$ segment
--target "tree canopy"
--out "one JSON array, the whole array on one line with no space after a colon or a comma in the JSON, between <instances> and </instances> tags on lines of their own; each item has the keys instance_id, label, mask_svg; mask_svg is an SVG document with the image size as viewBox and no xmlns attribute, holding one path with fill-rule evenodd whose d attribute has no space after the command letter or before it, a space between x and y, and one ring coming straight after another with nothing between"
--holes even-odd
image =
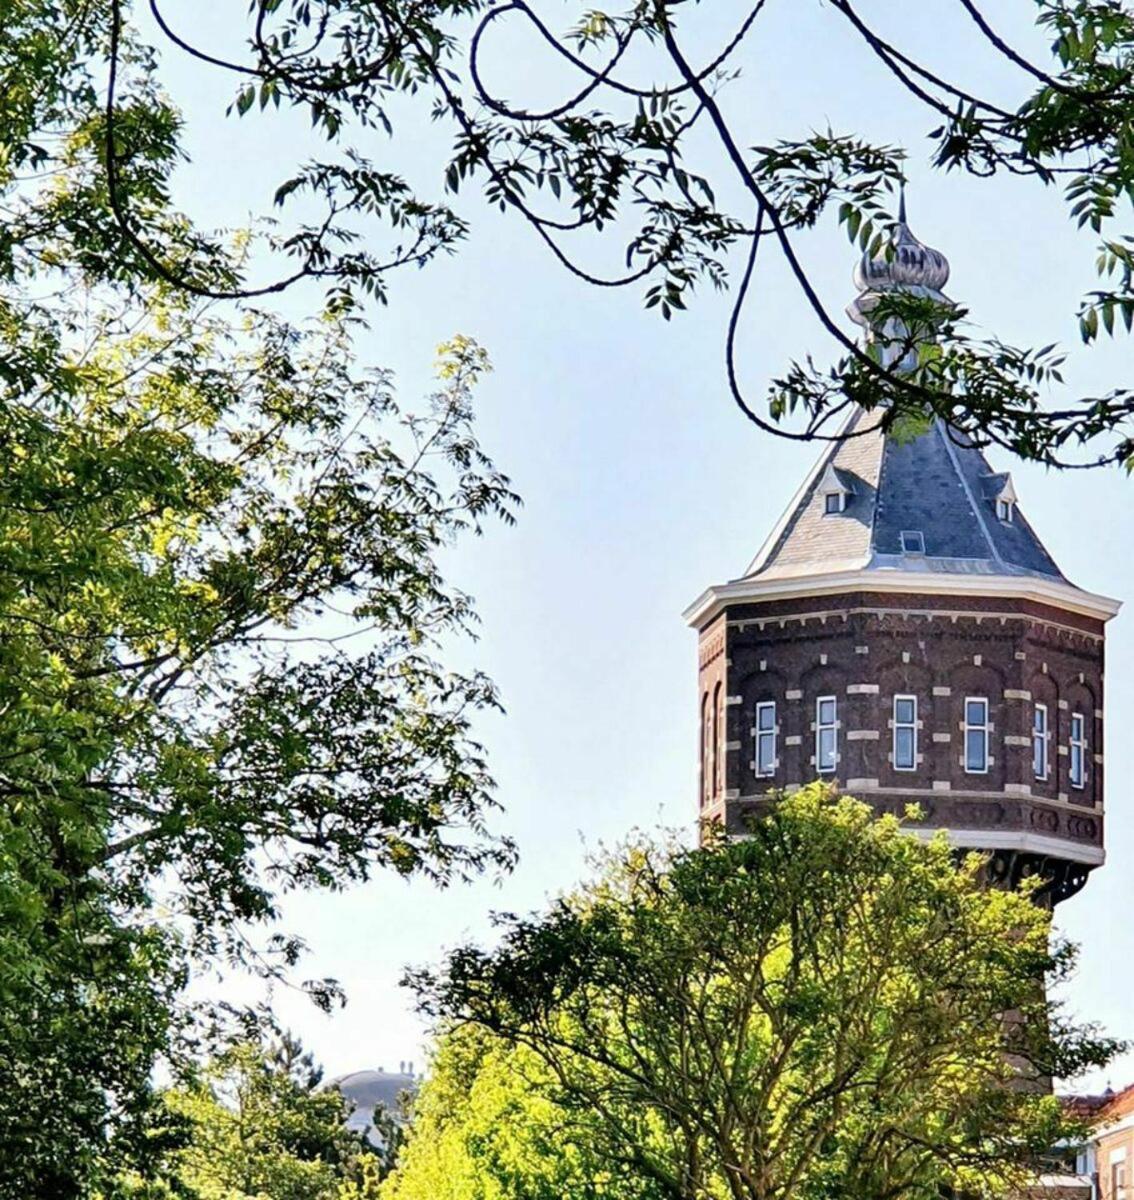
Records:
<instances>
[{"instance_id":1,"label":"tree canopy","mask_svg":"<svg viewBox=\"0 0 1134 1200\"><path fill-rule=\"evenodd\" d=\"M187 1014L176 998L188 963L240 964L275 975L295 965L303 947L274 923L281 895L294 888L341 888L381 868L447 880L511 865L512 843L488 831L492 782L470 726L476 712L499 703L490 680L447 670L436 656L441 639L472 628L471 602L442 579L434 556L455 537L493 515L510 520L515 498L471 435L470 391L487 362L479 347L459 339L444 350L442 387L422 415L401 417L385 374L354 369L351 320L336 316L306 330L254 313L240 335L179 301L155 302L124 331L113 313L100 313L79 347L50 330L13 322L7 332L36 358L37 377L8 387L0 423L0 710L4 932L0 944L5 1115L21 1132L5 1151L3 1171L12 1178L43 1179L42 1151L71 1176L143 1104L154 1054L171 1051ZM337 996L333 981L311 981L307 989L326 1006ZM60 1110L74 1127L69 1143L55 1121Z\"/></svg>"},{"instance_id":2,"label":"tree canopy","mask_svg":"<svg viewBox=\"0 0 1134 1200\"><path fill-rule=\"evenodd\" d=\"M980 855L958 862L943 835L921 840L893 817L874 818L867 806L814 785L786 797L743 838L678 852L640 844L613 858L599 878L540 917L504 917L496 950L463 947L439 971L413 975L424 1011L447 1029L435 1076L425 1087L406 1152L385 1193L396 1200L535 1196L761 1200L792 1197L930 1198L949 1188L978 1197L1012 1194L1041 1167L1048 1149L1077 1129L1050 1093L1049 1080L1105 1062L1116 1047L1089 1027L1076 1026L1048 999L1043 985L1063 978L1074 960L1072 947L1050 940L1049 916L1030 894L987 887ZM539 1147L553 1140L584 1169L554 1184ZM517 1162L541 1182L516 1186ZM440 1176L476 1181L445 1190Z\"/></svg>"},{"instance_id":3,"label":"tree canopy","mask_svg":"<svg viewBox=\"0 0 1134 1200\"><path fill-rule=\"evenodd\" d=\"M195 1051L202 1016L185 999L188 975L244 966L274 977L294 969L304 947L278 920L282 898L296 888L340 889L383 869L445 882L512 865L514 845L491 828L493 786L473 723L500 700L485 675L448 669L442 649L476 630L472 601L441 574L440 552L487 521L512 521L517 499L473 434L472 390L489 365L484 350L460 336L441 348L438 391L415 412L397 405L390 375L359 353L362 315L339 294L292 321L250 302L237 277L256 239L201 231L170 203L170 172L180 157L181 120L160 89L154 56L123 23L119 4L21 2L5 6L0 27L0 615L0 1141L0 1195L60 1199L94 1194L129 1165L143 1173L163 1144L154 1069L181 1071ZM206 287L161 272L128 223L135 220ZM302 984L325 1007L340 996L333 979Z\"/></svg>"},{"instance_id":4,"label":"tree canopy","mask_svg":"<svg viewBox=\"0 0 1134 1200\"><path fill-rule=\"evenodd\" d=\"M598 286L644 288L646 303L667 318L687 306L697 285L732 288L735 304L726 339L728 387L746 417L775 434L805 439L837 437L834 421L853 403L883 407L889 423L938 415L974 438L1050 464L1130 462L1132 394L1124 381L1098 395L1068 396L1058 348L1017 346L971 332L955 308L937 312L937 346L910 371L889 369L848 334L807 274L799 248L806 230L822 220L841 222L859 245L884 254L906 151L862 138L858 105L849 89L835 130L791 130L755 149L720 102L724 88L744 88L748 112L760 106L761 82L737 74L747 49L765 30L769 0L737 4L731 34L704 53L707 6L687 0L632 0L618 7L552 15L528 0L364 0L256 0L237 44L221 50L198 45L181 11L155 0L136 13L125 0L23 0L6 23L0 45L6 96L0 145L9 213L2 263L10 271L63 262L120 280L157 279L200 296L245 297L277 293L304 279L321 281L338 303L363 294L385 297L390 273L454 249L468 230L456 193L476 185L490 204L513 213L563 266ZM1003 70L995 98L978 94L936 62L919 60L856 0L833 0L823 8L831 32L850 30L924 123L934 167L1061 190L1072 220L1094 232L1098 286L1065 300L1085 342L1132 331L1134 256L1129 228L1134 183L1128 119L1134 91L1134 17L1120 0L1018 0L1019 16L1035 25L1035 47L1009 41L975 0L957 0L976 49L990 52ZM168 206L171 172L180 159L180 117L164 91L158 51L187 55L225 94L231 115L251 119L259 110L295 110L325 137L326 154L289 163L272 197L249 197L264 254L249 257ZM838 356L828 367L799 357L774 379L763 402L743 393L737 383L735 333L761 249L782 256ZM543 107L503 98L494 82L490 47L506 25L521 29L563 88L562 99ZM429 116L451 131L451 149L437 158L435 175L414 187L400 155ZM620 268L598 275L577 251L595 233Z\"/></svg>"},{"instance_id":5,"label":"tree canopy","mask_svg":"<svg viewBox=\"0 0 1134 1200\"><path fill-rule=\"evenodd\" d=\"M579 11L561 39L526 0L256 0L249 13L248 43L228 58L193 45L159 0L15 0L0 20L0 909L0 1191L23 1197L89 1196L130 1163L142 1172L162 1147L154 1065L193 1048L183 988L191 968L247 965L271 975L295 966L303 946L273 923L290 888L342 888L383 868L445 881L512 864L514 847L490 828L494 798L474 719L499 701L488 678L445 668L445 644L475 626L471 601L441 575L437 554L490 519L512 520L517 497L475 440L470 396L488 360L465 338L446 346L440 388L424 413L402 414L387 374L359 360L362 305L386 299L390 274L457 248L469 226L457 203L472 186L531 228L558 261L599 286L636 286L665 318L682 310L698 285L735 288L734 332L761 243L779 248L843 356L828 373L791 364L761 410L736 389L732 332L726 337L734 399L767 430L799 438L834 437L830 423L847 404L882 405L886 422L945 415L955 428L1049 463L1085 446L1085 461L1131 461L1128 388L1046 409L1040 401L1059 380L1059 353L972 339L955 312L894 298L896 316L935 328L914 370L898 377L842 335L800 267L795 240L820 219L841 220L858 243L882 251L903 154L845 131L742 151L716 100L768 4L738 8L736 36L695 68L682 49L702 7L685 0L641 0L615 12ZM1050 63L1024 58L965 0L975 31L1020 76L1020 103L1008 110L964 92L878 35L849 0L828 3L932 115L938 166L981 174L1007 172L1065 191L1072 215L1098 234L1100 287L1076 303L1085 340L1129 329L1134 311L1128 220L1134 167L1128 127L1134 19L1119 2L1037 0L1033 13L1054 47ZM327 151L290 164L247 229L214 231L173 203L177 170L186 169L183 118L164 85L161 54L177 52L230 81L234 120L279 107L310 121ZM495 96L480 54L504 21L521 21L580 85L560 105L532 112ZM432 179L413 186L397 156L432 117L452 134ZM591 233L617 249L624 273L599 278L571 259L572 238ZM305 281L323 290L309 319L283 320L270 299ZM748 196L736 212L724 207L727 177ZM313 998L333 1003L334 981L310 981ZM699 164L705 133L720 158Z\"/></svg>"},{"instance_id":6,"label":"tree canopy","mask_svg":"<svg viewBox=\"0 0 1134 1200\"><path fill-rule=\"evenodd\" d=\"M166 1127L165 1147L158 1166L144 1176L126 1170L113 1186L122 1200L352 1200L375 1200L386 1162L362 1132L347 1128L348 1102L333 1086L323 1086L321 1069L293 1038L285 1034L267 1042L234 1041L204 1062L189 1081L162 1094Z\"/></svg>"}]
</instances>

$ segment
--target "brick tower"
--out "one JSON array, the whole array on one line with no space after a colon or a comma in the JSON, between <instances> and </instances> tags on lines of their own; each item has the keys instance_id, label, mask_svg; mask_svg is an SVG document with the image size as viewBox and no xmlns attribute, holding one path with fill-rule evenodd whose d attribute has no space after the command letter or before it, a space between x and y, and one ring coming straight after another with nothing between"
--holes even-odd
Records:
<instances>
[{"instance_id":1,"label":"brick tower","mask_svg":"<svg viewBox=\"0 0 1134 1200\"><path fill-rule=\"evenodd\" d=\"M700 814L738 831L773 791L825 778L885 813L920 804L929 829L945 828L957 846L990 852L993 877L1008 881L1039 872L1049 904L1073 895L1104 858L1103 779L1103 673L1105 626L1120 604L1069 583L1032 529L1008 474L994 472L979 449L941 421L913 440L898 441L879 431L877 417L859 410L846 423L847 438L826 449L743 576L707 589L684 614L699 634ZM888 256L863 259L854 273L859 295L849 311L886 354L894 331L872 328L869 313L886 291L902 289L943 301L949 263L911 235L903 209Z\"/></svg>"}]
</instances>

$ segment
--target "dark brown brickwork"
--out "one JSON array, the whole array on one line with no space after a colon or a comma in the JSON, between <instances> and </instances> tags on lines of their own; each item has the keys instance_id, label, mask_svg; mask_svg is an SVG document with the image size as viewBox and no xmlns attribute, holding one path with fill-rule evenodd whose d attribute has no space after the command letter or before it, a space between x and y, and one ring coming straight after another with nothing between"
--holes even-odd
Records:
<instances>
[{"instance_id":1,"label":"dark brown brickwork","mask_svg":"<svg viewBox=\"0 0 1134 1200\"><path fill-rule=\"evenodd\" d=\"M1087 847L1102 847L1103 627L1099 621L1035 603L1012 599L855 593L843 596L732 605L700 633L701 781L701 814L739 830L770 789L789 788L816 778L814 721L817 696L832 695L838 699L838 784L884 811L902 812L908 803L920 803L930 826L976 831L972 841L980 845L981 831L1024 832ZM967 696L988 697L990 719L990 759L986 774L967 773L963 760L964 701ZM892 761L894 695L915 695L918 702L918 762L914 771L897 771ZM777 703L777 766L771 778L756 776L755 705L768 699ZM1032 726L1036 702L1048 705L1050 777L1038 781L1033 768ZM1087 738L1085 787L1076 789L1070 777L1070 726L1072 713L1083 714Z\"/></svg>"}]
</instances>

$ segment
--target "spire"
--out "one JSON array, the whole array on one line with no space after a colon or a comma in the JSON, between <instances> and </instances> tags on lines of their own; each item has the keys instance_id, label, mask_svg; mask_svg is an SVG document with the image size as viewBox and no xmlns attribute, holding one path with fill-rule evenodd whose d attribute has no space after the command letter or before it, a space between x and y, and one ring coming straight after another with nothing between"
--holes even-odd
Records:
<instances>
[{"instance_id":1,"label":"spire","mask_svg":"<svg viewBox=\"0 0 1134 1200\"><path fill-rule=\"evenodd\" d=\"M898 221L892 227L889 243L881 253L874 255L867 249L854 268L853 279L859 294L847 308L848 316L866 330L866 341L880 344L884 365L900 370L911 370L917 363L916 351L909 348L910 337L903 324L892 317L879 323L873 313L883 295L905 292L947 305L952 304L942 290L948 281L950 273L948 260L943 253L924 244L913 234L908 224L905 183L900 184ZM902 346L906 348L901 362L896 361Z\"/></svg>"},{"instance_id":2,"label":"spire","mask_svg":"<svg viewBox=\"0 0 1134 1200\"><path fill-rule=\"evenodd\" d=\"M928 571L1008 577L1029 575L1063 580L1061 571L1018 509L1018 499L1009 475L994 473L978 447L968 438L936 419L920 436L900 440L887 433L879 414L856 409L841 432L846 439L832 443L747 571L745 578L781 579L822 575L831 571ZM950 274L945 255L919 241L909 229L904 180L899 191L898 215L885 253L863 253L853 275L860 294L847 311L881 350L882 361L893 370L912 370L918 358L898 315L878 316L875 306L886 293L905 292L951 305L942 290Z\"/></svg>"}]
</instances>

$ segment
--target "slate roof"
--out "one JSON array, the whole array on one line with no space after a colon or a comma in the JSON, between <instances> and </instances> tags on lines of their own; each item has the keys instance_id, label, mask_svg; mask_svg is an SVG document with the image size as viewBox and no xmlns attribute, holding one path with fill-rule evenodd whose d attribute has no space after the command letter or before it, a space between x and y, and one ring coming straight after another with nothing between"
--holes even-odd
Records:
<instances>
[{"instance_id":1,"label":"slate roof","mask_svg":"<svg viewBox=\"0 0 1134 1200\"><path fill-rule=\"evenodd\" d=\"M900 441L880 431L878 418L859 409L841 430L844 440L830 444L744 576L746 578L784 579L845 571L891 570L1038 576L1061 581L1065 578L1017 505L1010 523L998 519L995 500L1009 481L1004 473L994 473L980 450L941 421L913 440ZM838 479L854 483L841 513L826 513L821 485L831 467ZM904 532L921 533L925 554L909 552L919 539L902 537Z\"/></svg>"}]
</instances>

